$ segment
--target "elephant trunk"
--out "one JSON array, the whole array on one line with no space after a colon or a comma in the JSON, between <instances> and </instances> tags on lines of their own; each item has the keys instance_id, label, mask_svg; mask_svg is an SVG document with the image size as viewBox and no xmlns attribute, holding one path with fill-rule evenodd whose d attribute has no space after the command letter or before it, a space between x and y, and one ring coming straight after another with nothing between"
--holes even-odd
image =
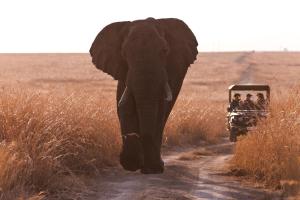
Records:
<instances>
[{"instance_id":1,"label":"elephant trunk","mask_svg":"<svg viewBox=\"0 0 300 200\"><path fill-rule=\"evenodd\" d=\"M143 148L145 160L144 166L153 167L160 165L160 146L157 123L158 111L158 103L156 102L145 102L145 103L141 105L141 104L137 106L137 109L139 121L139 128L142 141Z\"/></svg>"},{"instance_id":2,"label":"elephant trunk","mask_svg":"<svg viewBox=\"0 0 300 200\"><path fill-rule=\"evenodd\" d=\"M172 101L173 97L172 92L168 83L167 81L164 85L164 89L166 97L165 100L168 101ZM118 103L118 107L119 106L123 103L125 102L128 97L129 94L128 87L126 87Z\"/></svg>"},{"instance_id":3,"label":"elephant trunk","mask_svg":"<svg viewBox=\"0 0 300 200\"><path fill-rule=\"evenodd\" d=\"M134 99L135 108L138 126L138 134L140 138L142 145L144 161L143 171L147 174L149 169L152 172L163 172L163 164L160 153L161 147L161 129L164 118L163 112L164 112L163 106L166 101L172 101L173 97L172 92L170 86L167 82L157 82L150 80L145 83L140 80L138 75L134 77L138 79L129 79L128 84L120 98L118 105L122 107L122 105L132 98ZM152 82L152 85L148 84Z\"/></svg>"}]
</instances>

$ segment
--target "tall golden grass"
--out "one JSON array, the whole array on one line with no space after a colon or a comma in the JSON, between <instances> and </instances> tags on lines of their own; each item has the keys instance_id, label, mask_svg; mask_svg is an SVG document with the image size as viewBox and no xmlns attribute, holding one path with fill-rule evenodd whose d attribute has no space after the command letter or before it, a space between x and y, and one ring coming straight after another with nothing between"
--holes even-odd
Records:
<instances>
[{"instance_id":1,"label":"tall golden grass","mask_svg":"<svg viewBox=\"0 0 300 200\"><path fill-rule=\"evenodd\" d=\"M1 87L26 88L17 90L6 89L0 92L0 199L15 199L22 194L20 199L28 199L31 194L27 191L38 192L31 199L41 199L45 196L55 194L72 199L70 194L80 197L82 188L85 190L82 176L88 174L97 174L105 166L116 165L120 148L120 137L114 99L116 84L110 77L99 71L92 65L89 54L0 54ZM298 53L255 53L242 64L236 61L245 53L202 53L198 55L198 59L189 70L179 98L171 114L165 129L164 144L168 146L195 143L199 138L213 141L224 131L224 110L223 106L227 100L227 93L225 86L233 83L240 79L240 75L245 69L247 62L254 63L254 78L259 82L266 82L274 88L281 88L286 89L298 81L300 57ZM291 98L290 103L272 101L273 109L272 118L268 119L268 123L273 123L274 136L259 136L252 135L244 141L238 142L236 155L241 154L245 157L244 161L237 162L241 168L247 164L249 158L249 162L254 163L251 153L258 155L265 144L272 147L276 150L280 144L287 143L280 140L285 134L289 137L291 133L282 127L283 132L280 137L275 134L281 119L286 120L278 115L279 111L293 112L286 104L295 108L296 103ZM248 168L248 172L259 177L273 182L278 179L264 177L270 172L261 168L270 164L262 159L257 167L253 164ZM262 125L263 129L270 132L268 124ZM277 145L268 144L278 138ZM277 153L272 153L271 158L277 158ZM295 149L295 141L290 140L293 144L291 149ZM293 153L286 153L286 147L284 155L293 155ZM222 102L215 102L216 98Z\"/></svg>"},{"instance_id":2,"label":"tall golden grass","mask_svg":"<svg viewBox=\"0 0 300 200\"><path fill-rule=\"evenodd\" d=\"M295 89L290 91L290 95L285 95L282 97L276 97L276 99L272 101L271 112L269 117L265 121L260 123L256 130L249 134L245 137L240 139L237 143L233 160L233 167L244 170L250 175L254 177L258 180L263 181L270 186L280 186L280 183L287 182L292 182L299 181L300 177L300 145L299 135L300 131L300 89Z\"/></svg>"},{"instance_id":3,"label":"tall golden grass","mask_svg":"<svg viewBox=\"0 0 300 200\"><path fill-rule=\"evenodd\" d=\"M121 143L115 105L114 96L95 92L81 90L72 92L64 92L60 93L56 91L43 93L39 93L35 90L22 90L6 89L1 91L0 102L0 136L1 140L0 147L0 199L28 199L32 194L41 193L30 198L35 199L42 199L47 196L59 199L73 198L80 199L86 190L83 176L97 175L103 168L117 164ZM223 128L223 114L221 114L221 106L214 107L204 107L208 103L191 99L180 99L170 117L167 127L164 141L166 145L181 145L194 142L198 139L205 139L213 142Z\"/></svg>"},{"instance_id":4,"label":"tall golden grass","mask_svg":"<svg viewBox=\"0 0 300 200\"><path fill-rule=\"evenodd\" d=\"M71 186L82 187L82 181L75 175L82 174L96 174L101 167L115 164L119 150L120 142L117 123L111 101L102 96L100 100L92 97L87 94L76 95L72 94L65 96L54 93L46 94L40 94L33 92L29 92L9 90L1 92L0 105L0 136L2 141L0 148L0 183L2 199L14 199L10 196L4 196L7 194L19 193L13 190L21 191L25 188L35 191L44 191L47 193L53 193L59 190L60 196L68 195Z\"/></svg>"},{"instance_id":5,"label":"tall golden grass","mask_svg":"<svg viewBox=\"0 0 300 200\"><path fill-rule=\"evenodd\" d=\"M199 99L195 96L191 95L191 96L182 98L177 102L173 111L170 115L168 123L166 125L164 137L164 141L165 145L172 145L170 146L179 145L194 144L200 141L200 140L204 140L212 143L217 141L221 135L224 135L225 129L225 110L224 103L220 102L215 102L207 100Z\"/></svg>"}]
</instances>

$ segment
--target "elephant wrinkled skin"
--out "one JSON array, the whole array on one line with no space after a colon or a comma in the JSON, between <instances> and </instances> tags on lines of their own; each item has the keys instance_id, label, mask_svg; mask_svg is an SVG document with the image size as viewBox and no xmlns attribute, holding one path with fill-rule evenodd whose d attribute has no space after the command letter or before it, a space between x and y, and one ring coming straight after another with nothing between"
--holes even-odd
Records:
<instances>
[{"instance_id":1,"label":"elephant wrinkled skin","mask_svg":"<svg viewBox=\"0 0 300 200\"><path fill-rule=\"evenodd\" d=\"M149 18L144 20L117 22L106 26L97 36L91 47L90 52L92 57L92 61L96 67L106 73L110 74L114 79L118 80L117 93L117 108L123 142L122 151L120 155L120 162L124 169L134 171L141 169L141 172L147 174L162 173L164 169L164 164L161 158L161 147L163 130L171 110L176 100L180 90L186 73L188 68L194 61L197 55L197 41L194 35L187 25L182 21L174 18L166 19L157 19Z\"/></svg>"}]
</instances>

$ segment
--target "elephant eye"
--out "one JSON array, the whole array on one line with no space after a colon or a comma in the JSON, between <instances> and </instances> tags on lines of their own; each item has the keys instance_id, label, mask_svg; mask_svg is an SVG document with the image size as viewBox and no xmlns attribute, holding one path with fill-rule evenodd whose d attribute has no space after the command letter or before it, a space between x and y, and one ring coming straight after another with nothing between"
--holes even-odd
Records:
<instances>
[{"instance_id":1,"label":"elephant eye","mask_svg":"<svg viewBox=\"0 0 300 200\"><path fill-rule=\"evenodd\" d=\"M169 50L167 47L165 47L161 50L167 54Z\"/></svg>"},{"instance_id":2,"label":"elephant eye","mask_svg":"<svg viewBox=\"0 0 300 200\"><path fill-rule=\"evenodd\" d=\"M162 50L160 50L163 55L168 55L169 53L169 48L168 48L165 46L160 49Z\"/></svg>"}]
</instances>

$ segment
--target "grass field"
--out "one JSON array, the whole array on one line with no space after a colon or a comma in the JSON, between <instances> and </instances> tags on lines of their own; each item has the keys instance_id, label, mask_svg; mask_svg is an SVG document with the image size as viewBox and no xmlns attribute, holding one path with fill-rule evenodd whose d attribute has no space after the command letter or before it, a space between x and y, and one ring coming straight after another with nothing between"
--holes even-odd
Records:
<instances>
[{"instance_id":1,"label":"grass field","mask_svg":"<svg viewBox=\"0 0 300 200\"><path fill-rule=\"evenodd\" d=\"M26 199L34 193L44 192L34 198L41 198L45 195L52 194L58 198L73 195L79 198L84 187L85 177L97 174L104 168L117 164L117 158L120 148L120 137L115 104L116 81L96 69L91 63L89 55L85 54L1 54L0 59L0 136L1 140L0 153L0 183L2 199L13 199L19 196ZM237 53L203 53L198 55L198 59L188 72L180 95L165 129L164 146L171 146L191 144L201 139L215 143L220 135L224 135L225 111L228 96L227 87L231 84L240 82L249 77L256 82L271 84L272 90L272 96L285 110L286 104L283 100L288 93L286 89L298 85L298 74L300 74L300 53ZM252 137L258 137L259 133L252 136L238 143L236 155L242 152L245 159L250 155L244 148L247 144L260 145L252 142ZM272 133L278 136L276 126ZM280 107L276 107L275 112L281 112ZM247 71L250 65L252 70Z\"/></svg>"},{"instance_id":2,"label":"grass field","mask_svg":"<svg viewBox=\"0 0 300 200\"><path fill-rule=\"evenodd\" d=\"M258 125L258 129L254 130L251 134L243 138L238 142L235 151L235 155L233 159L233 169L241 169L249 175L259 181L263 182L268 186L279 189L283 189L290 193L291 188L296 189L300 182L300 175L299 171L300 167L300 139L299 135L300 127L300 118L299 89L291 89L290 92L285 99L274 99L271 108L271 114L266 121Z\"/></svg>"}]
</instances>

